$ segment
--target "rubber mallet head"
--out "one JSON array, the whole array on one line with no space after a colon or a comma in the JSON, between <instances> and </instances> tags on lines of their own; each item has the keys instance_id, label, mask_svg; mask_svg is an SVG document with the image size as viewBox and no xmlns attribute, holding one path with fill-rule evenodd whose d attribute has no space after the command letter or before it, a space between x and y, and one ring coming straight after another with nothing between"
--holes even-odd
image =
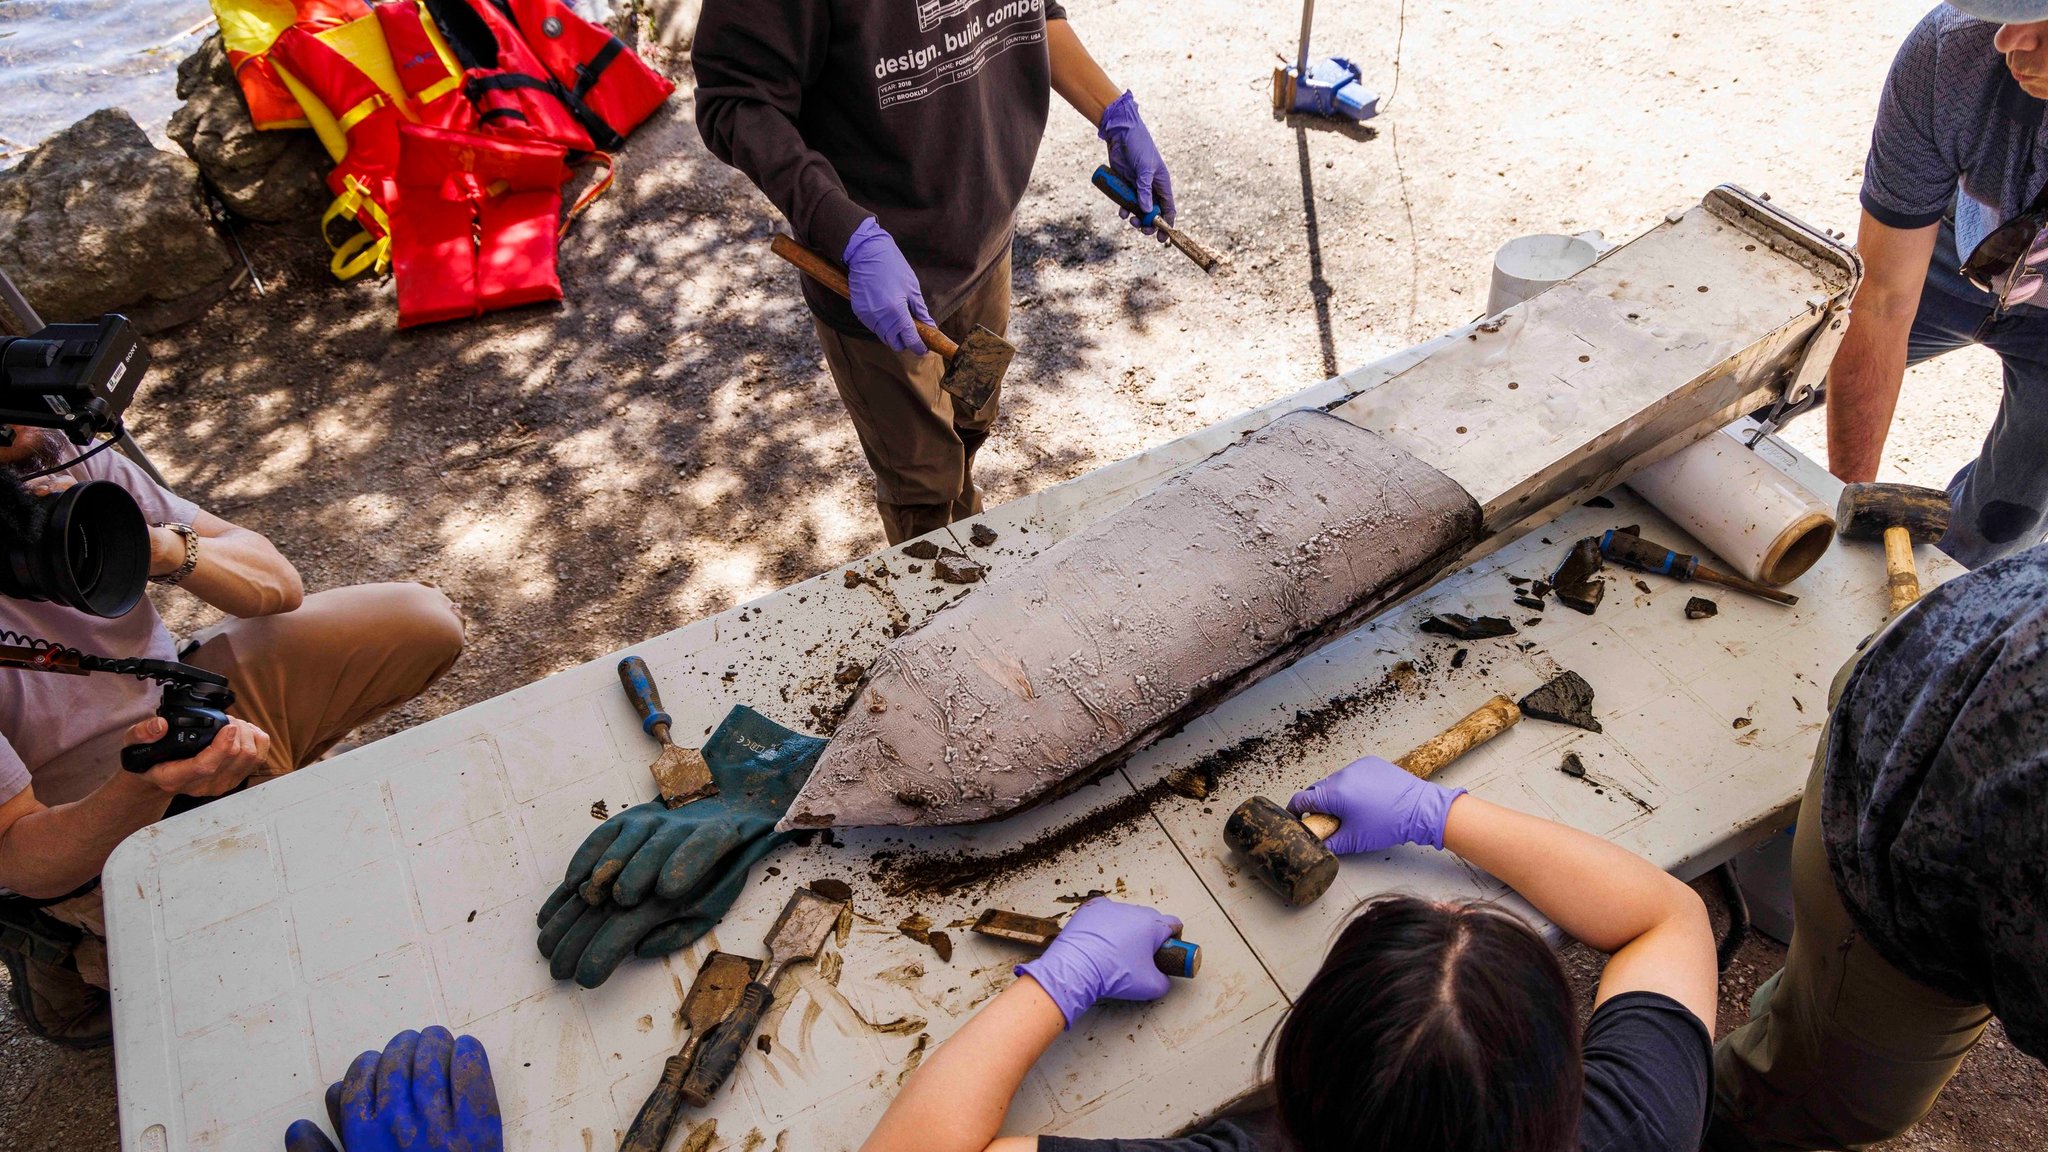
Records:
<instances>
[{"instance_id":1,"label":"rubber mallet head","mask_svg":"<svg viewBox=\"0 0 2048 1152\"><path fill-rule=\"evenodd\" d=\"M1930 545L1939 542L1948 529L1951 503L1949 495L1942 490L1896 483L1854 483L1845 486L1837 507L1837 534L1846 539L1879 539L1890 528L1904 528L1914 543Z\"/></svg>"},{"instance_id":2,"label":"rubber mallet head","mask_svg":"<svg viewBox=\"0 0 2048 1152\"><path fill-rule=\"evenodd\" d=\"M1230 846L1250 858L1261 877L1291 906L1307 905L1322 896L1338 875L1339 861L1323 841L1339 827L1335 819L1315 813L1300 818L1263 796L1254 796L1238 806L1227 820L1223 834ZM1312 830L1306 821L1320 823L1320 827Z\"/></svg>"},{"instance_id":3,"label":"rubber mallet head","mask_svg":"<svg viewBox=\"0 0 2048 1152\"><path fill-rule=\"evenodd\" d=\"M1837 535L1845 540L1884 539L1892 614L1912 604L1919 597L1919 585L1912 550L1914 544L1934 545L1948 532L1951 498L1943 490L1893 483L1859 483L1846 485L1837 506Z\"/></svg>"}]
</instances>

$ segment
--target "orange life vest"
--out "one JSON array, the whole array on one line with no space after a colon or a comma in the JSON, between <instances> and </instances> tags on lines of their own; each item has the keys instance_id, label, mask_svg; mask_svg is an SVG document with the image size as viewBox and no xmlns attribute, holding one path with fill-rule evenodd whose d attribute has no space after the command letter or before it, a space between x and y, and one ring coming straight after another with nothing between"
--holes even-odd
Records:
<instances>
[{"instance_id":1,"label":"orange life vest","mask_svg":"<svg viewBox=\"0 0 2048 1152\"><path fill-rule=\"evenodd\" d=\"M277 129L308 126L306 113L278 75L268 56L269 50L283 29L296 25L313 32L334 28L369 14L369 5L363 0L211 0L222 34L223 44L257 129Z\"/></svg>"},{"instance_id":2,"label":"orange life vest","mask_svg":"<svg viewBox=\"0 0 2048 1152\"><path fill-rule=\"evenodd\" d=\"M346 146L327 179L337 198L322 218L322 230L335 254L331 266L337 277L346 280L366 270L382 271L389 263L392 206L396 203L395 179L399 156L398 127L407 120L401 102L349 59L304 28L293 26L279 35L269 55L324 106L346 137ZM334 219L352 218L364 232L338 245L329 231Z\"/></svg>"},{"instance_id":3,"label":"orange life vest","mask_svg":"<svg viewBox=\"0 0 2048 1152\"><path fill-rule=\"evenodd\" d=\"M419 122L443 128L473 130L477 127L475 108L462 93L463 74L434 24L426 17L415 0L385 0L373 6L399 80Z\"/></svg>"}]
</instances>

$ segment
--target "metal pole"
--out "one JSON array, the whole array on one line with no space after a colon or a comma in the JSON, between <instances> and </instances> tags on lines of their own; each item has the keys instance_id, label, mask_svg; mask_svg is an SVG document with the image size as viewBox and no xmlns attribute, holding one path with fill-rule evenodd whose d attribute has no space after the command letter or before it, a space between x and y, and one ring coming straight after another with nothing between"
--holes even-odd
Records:
<instances>
[{"instance_id":1,"label":"metal pole","mask_svg":"<svg viewBox=\"0 0 2048 1152\"><path fill-rule=\"evenodd\" d=\"M1311 27L1314 8L1314 0L1303 0L1302 16L1296 67L1296 83L1305 83L1309 52Z\"/></svg>"}]
</instances>

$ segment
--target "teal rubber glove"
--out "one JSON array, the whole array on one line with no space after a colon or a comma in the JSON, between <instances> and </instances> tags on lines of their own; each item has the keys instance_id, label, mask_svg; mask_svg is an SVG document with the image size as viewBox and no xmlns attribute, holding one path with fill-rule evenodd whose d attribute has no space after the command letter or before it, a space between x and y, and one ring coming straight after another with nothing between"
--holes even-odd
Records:
<instances>
[{"instance_id":1,"label":"teal rubber glove","mask_svg":"<svg viewBox=\"0 0 2048 1152\"><path fill-rule=\"evenodd\" d=\"M342 1080L327 1089L327 1110L346 1152L504 1152L502 1123L488 1060L481 1044L470 1036L453 1037L446 1028L432 1026L422 1032L402 1031L381 1052L367 1051L357 1057ZM336 1152L335 1146L313 1121L299 1119L288 1128L285 1139L286 1152Z\"/></svg>"},{"instance_id":2,"label":"teal rubber glove","mask_svg":"<svg viewBox=\"0 0 2048 1152\"><path fill-rule=\"evenodd\" d=\"M796 834L773 831L820 756L826 741L789 730L742 706L729 713L702 749L719 793L670 811L659 800L625 810L596 828L572 858L561 883L539 909L540 946L557 978L574 978L587 988L600 985L629 954L650 957L677 951L710 930L736 900L752 864Z\"/></svg>"}]
</instances>

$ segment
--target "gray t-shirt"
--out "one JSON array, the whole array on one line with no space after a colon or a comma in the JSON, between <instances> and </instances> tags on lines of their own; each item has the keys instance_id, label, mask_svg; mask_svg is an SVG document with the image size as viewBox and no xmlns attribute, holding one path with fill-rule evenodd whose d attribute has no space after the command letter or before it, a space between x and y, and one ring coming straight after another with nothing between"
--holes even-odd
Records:
<instances>
[{"instance_id":1,"label":"gray t-shirt","mask_svg":"<svg viewBox=\"0 0 2048 1152\"><path fill-rule=\"evenodd\" d=\"M2029 206L2048 178L2048 156L2041 137L2043 102L2023 92L1992 42L1999 25L1968 17L1945 4L1928 13L1907 37L1892 65L1881 96L1861 192L1862 205L1880 223L1913 230L1940 222L1953 205L1957 254L1965 260L1988 233Z\"/></svg>"},{"instance_id":2,"label":"gray t-shirt","mask_svg":"<svg viewBox=\"0 0 2048 1152\"><path fill-rule=\"evenodd\" d=\"M47 806L70 802L89 794L114 773L128 728L155 713L160 690L152 683L130 677L96 674L80 677L0 667L0 801L6 801L32 785L37 799ZM124 617L104 620L61 605L0 597L0 628L103 656L175 659L175 641L147 597ZM59 473L83 482L96 479L114 481L134 496L147 523L192 521L198 507L158 486L133 463L110 449Z\"/></svg>"}]
</instances>

